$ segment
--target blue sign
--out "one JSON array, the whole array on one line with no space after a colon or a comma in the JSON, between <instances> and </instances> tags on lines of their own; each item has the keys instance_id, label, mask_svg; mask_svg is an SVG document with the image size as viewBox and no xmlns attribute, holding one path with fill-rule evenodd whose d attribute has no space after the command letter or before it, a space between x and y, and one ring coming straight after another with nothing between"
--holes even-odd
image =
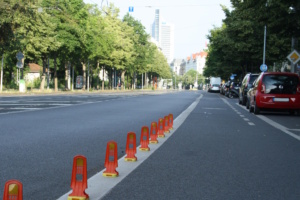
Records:
<instances>
[{"instance_id":1,"label":"blue sign","mask_svg":"<svg viewBox=\"0 0 300 200\"><path fill-rule=\"evenodd\" d=\"M234 76L232 74L230 77L231 80L234 80Z\"/></svg>"},{"instance_id":2,"label":"blue sign","mask_svg":"<svg viewBox=\"0 0 300 200\"><path fill-rule=\"evenodd\" d=\"M266 64L262 64L260 67L260 70L263 72L267 71L267 69L268 69Z\"/></svg>"},{"instance_id":3,"label":"blue sign","mask_svg":"<svg viewBox=\"0 0 300 200\"><path fill-rule=\"evenodd\" d=\"M129 12L133 12L134 11L134 7L132 6L129 7Z\"/></svg>"},{"instance_id":4,"label":"blue sign","mask_svg":"<svg viewBox=\"0 0 300 200\"><path fill-rule=\"evenodd\" d=\"M232 74L232 76L237 76L237 74Z\"/></svg>"}]
</instances>

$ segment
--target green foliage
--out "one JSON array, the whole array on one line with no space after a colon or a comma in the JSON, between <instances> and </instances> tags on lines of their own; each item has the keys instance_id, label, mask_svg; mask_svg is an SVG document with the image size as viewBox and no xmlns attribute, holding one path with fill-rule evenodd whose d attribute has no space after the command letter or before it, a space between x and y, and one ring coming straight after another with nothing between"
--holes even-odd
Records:
<instances>
[{"instance_id":1,"label":"green foliage","mask_svg":"<svg viewBox=\"0 0 300 200\"><path fill-rule=\"evenodd\" d=\"M104 66L107 71L114 68L124 73L129 73L132 79L134 72L139 73L152 72L164 78L170 78L171 74L166 60L160 51L152 44L148 40L149 36L146 32L142 24L129 15L126 15L121 21L119 18L119 10L112 4L99 10L96 5L87 4L82 0L66 0L62 1L52 0L31 0L27 1L11 0L5 0L0 3L0 55L5 54L4 82L8 85L12 78L13 66L17 63L16 53L20 51L25 55L25 67L29 62L40 63L45 69L47 59L50 58L50 70L54 72L54 64L52 60L56 58L58 78L60 88L64 87L65 69L65 64L68 63L75 67L75 74L79 75L85 70L81 67L89 61L91 67L95 68Z\"/></svg>"},{"instance_id":2,"label":"green foliage","mask_svg":"<svg viewBox=\"0 0 300 200\"><path fill-rule=\"evenodd\" d=\"M286 56L291 52L291 40L292 36L300 38L300 2L297 0L290 0L286 1L280 0L252 0L254 1L246 0L242 1L238 0L231 0L233 7L231 11L225 7L222 7L226 17L222 27L216 27L210 31L208 38L210 42L208 49L208 55L204 74L206 77L211 76L220 76L225 80L233 73L243 76L247 72L259 72L259 67L263 61L264 26L267 26L266 61L267 66L273 66L274 63L278 63L286 60ZM296 12L289 12L292 5Z\"/></svg>"}]
</instances>

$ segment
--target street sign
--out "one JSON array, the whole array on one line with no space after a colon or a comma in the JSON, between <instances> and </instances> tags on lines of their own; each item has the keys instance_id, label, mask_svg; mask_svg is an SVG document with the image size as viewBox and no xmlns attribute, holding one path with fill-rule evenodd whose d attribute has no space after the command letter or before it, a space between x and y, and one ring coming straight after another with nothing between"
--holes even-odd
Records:
<instances>
[{"instance_id":1,"label":"street sign","mask_svg":"<svg viewBox=\"0 0 300 200\"><path fill-rule=\"evenodd\" d=\"M268 69L266 64L262 64L260 67L260 70L263 72L267 71L267 69Z\"/></svg>"},{"instance_id":2,"label":"street sign","mask_svg":"<svg viewBox=\"0 0 300 200\"><path fill-rule=\"evenodd\" d=\"M234 76L232 74L230 77L231 80L234 80Z\"/></svg>"},{"instance_id":3,"label":"street sign","mask_svg":"<svg viewBox=\"0 0 300 200\"><path fill-rule=\"evenodd\" d=\"M24 57L23 53L22 52L18 52L16 56L16 57L19 61L23 59Z\"/></svg>"},{"instance_id":4,"label":"street sign","mask_svg":"<svg viewBox=\"0 0 300 200\"><path fill-rule=\"evenodd\" d=\"M23 62L20 60L18 60L17 65L16 63L17 68L23 68Z\"/></svg>"},{"instance_id":5,"label":"street sign","mask_svg":"<svg viewBox=\"0 0 300 200\"><path fill-rule=\"evenodd\" d=\"M299 62L300 58L300 54L295 50L293 51L289 54L287 58L288 58L288 60L294 64L297 64L295 63Z\"/></svg>"},{"instance_id":6,"label":"street sign","mask_svg":"<svg viewBox=\"0 0 300 200\"><path fill-rule=\"evenodd\" d=\"M129 7L129 12L133 12L134 11L134 7L132 6Z\"/></svg>"}]
</instances>

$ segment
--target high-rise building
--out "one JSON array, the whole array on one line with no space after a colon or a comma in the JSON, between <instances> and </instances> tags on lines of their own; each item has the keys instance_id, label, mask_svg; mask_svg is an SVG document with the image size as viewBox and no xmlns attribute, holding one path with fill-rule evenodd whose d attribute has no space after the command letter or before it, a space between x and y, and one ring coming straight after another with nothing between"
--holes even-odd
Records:
<instances>
[{"instance_id":1,"label":"high-rise building","mask_svg":"<svg viewBox=\"0 0 300 200\"><path fill-rule=\"evenodd\" d=\"M151 33L153 38L158 42L160 47L161 47L163 53L167 59L168 63L170 63L173 61L174 57L174 25L168 23L161 18L159 9L156 9L155 14L155 19L153 24L152 25L152 29Z\"/></svg>"}]
</instances>

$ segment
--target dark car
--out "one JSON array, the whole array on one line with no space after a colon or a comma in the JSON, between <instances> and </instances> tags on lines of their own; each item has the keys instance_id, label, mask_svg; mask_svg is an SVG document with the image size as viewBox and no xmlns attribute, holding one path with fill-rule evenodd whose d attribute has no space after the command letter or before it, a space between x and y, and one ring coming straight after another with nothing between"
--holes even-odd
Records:
<instances>
[{"instance_id":1,"label":"dark car","mask_svg":"<svg viewBox=\"0 0 300 200\"><path fill-rule=\"evenodd\" d=\"M249 112L253 112L258 115L260 111L264 109L288 110L292 115L296 111L300 112L300 84L299 75L292 73L270 72L266 72L260 74L258 78L256 79L252 89L248 91L249 97Z\"/></svg>"},{"instance_id":2,"label":"dark car","mask_svg":"<svg viewBox=\"0 0 300 200\"><path fill-rule=\"evenodd\" d=\"M259 75L260 74L253 74L249 73L244 76L246 77L244 77L239 89L239 104L246 105L247 101L247 93L252 86L252 85L254 81Z\"/></svg>"},{"instance_id":3,"label":"dark car","mask_svg":"<svg viewBox=\"0 0 300 200\"><path fill-rule=\"evenodd\" d=\"M238 97L238 93L240 85L240 83L236 82L231 82L228 93L228 97L231 98L236 98Z\"/></svg>"}]
</instances>

